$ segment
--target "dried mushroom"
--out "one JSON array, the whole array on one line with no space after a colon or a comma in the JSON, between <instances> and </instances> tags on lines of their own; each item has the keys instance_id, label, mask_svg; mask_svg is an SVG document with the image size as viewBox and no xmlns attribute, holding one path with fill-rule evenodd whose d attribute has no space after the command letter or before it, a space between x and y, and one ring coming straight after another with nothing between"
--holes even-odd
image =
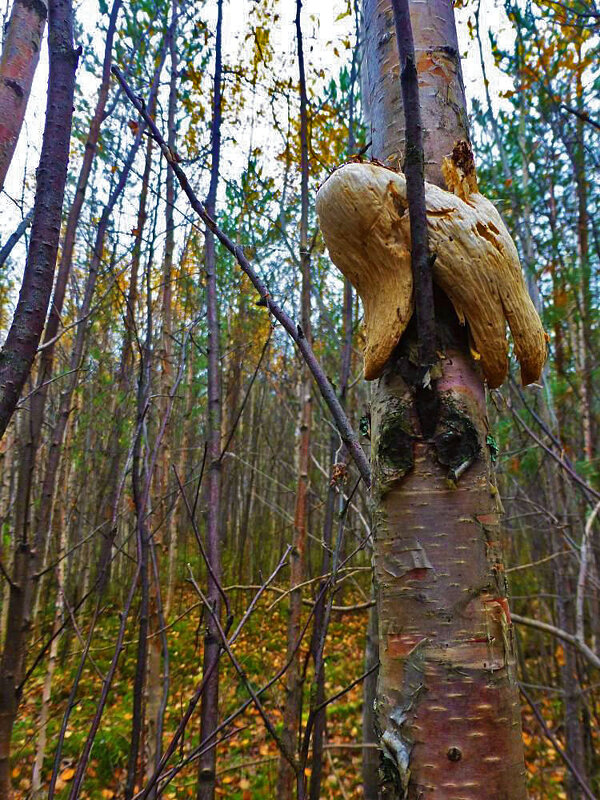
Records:
<instances>
[{"instance_id":1,"label":"dried mushroom","mask_svg":"<svg viewBox=\"0 0 600 800\"><path fill-rule=\"evenodd\" d=\"M462 196L458 196L426 182L426 196L430 250L436 256L433 269L434 280L450 299L462 324L467 321L483 371L490 387L500 386L507 374L506 320L510 327L524 385L539 379L546 356L546 336L527 290L514 243L494 205L476 190L476 184L455 173L446 165L447 179ZM369 381L378 377L406 328L413 309L409 218L404 175L377 164L352 162L336 170L318 191L316 205L323 236L333 262L354 285L363 301L366 327L365 376Z\"/></svg>"}]
</instances>

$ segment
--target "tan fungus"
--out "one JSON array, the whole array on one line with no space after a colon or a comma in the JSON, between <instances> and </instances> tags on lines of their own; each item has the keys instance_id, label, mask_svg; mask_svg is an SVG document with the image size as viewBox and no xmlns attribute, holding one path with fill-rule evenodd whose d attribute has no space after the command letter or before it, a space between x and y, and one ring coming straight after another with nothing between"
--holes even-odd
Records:
<instances>
[{"instance_id":1,"label":"tan fungus","mask_svg":"<svg viewBox=\"0 0 600 800\"><path fill-rule=\"evenodd\" d=\"M433 269L434 280L450 299L462 324L467 321L483 371L490 387L500 386L507 374L506 320L510 327L524 385L539 379L546 356L546 336L527 290L514 243L494 205L477 191L476 181L466 177L448 160L443 167L447 183L457 195L429 183L425 183L430 251L436 256ZM366 333L365 376L368 381L378 377L406 328L413 311L413 285L410 260L410 233L405 176L380 165L369 163L349 163L336 170L317 193L316 207L325 242L332 260L358 291L364 304Z\"/></svg>"}]
</instances>

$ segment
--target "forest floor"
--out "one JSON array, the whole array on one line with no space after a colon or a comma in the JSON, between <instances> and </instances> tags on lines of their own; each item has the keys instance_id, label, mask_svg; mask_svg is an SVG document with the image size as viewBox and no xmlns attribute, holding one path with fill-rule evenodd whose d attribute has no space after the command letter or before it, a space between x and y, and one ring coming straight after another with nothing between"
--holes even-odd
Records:
<instances>
[{"instance_id":1,"label":"forest floor","mask_svg":"<svg viewBox=\"0 0 600 800\"><path fill-rule=\"evenodd\" d=\"M117 800L122 797L131 732L133 683L136 649L133 618L128 628L129 635L95 742L80 797L84 800ZM252 705L228 728L228 738L218 745L218 795L236 800L256 800L276 797L278 754L276 743L269 737L257 709ZM357 685L329 706L322 788L322 798L361 798L362 687ZM78 757L84 745L105 674L113 654L119 618L117 607L105 609L91 651L93 661L86 664L78 697L67 730L57 786L56 799L67 798ZM183 616L169 627L170 693L166 712L164 742L167 746L201 676L202 631L196 597L183 587L172 617ZM235 644L235 652L254 688L263 686L283 664L286 646L286 603L275 603L272 595L260 603ZM367 612L334 613L327 641L326 696L336 695L362 673ZM559 800L567 797L563 789L564 767L549 741L543 738L531 711L525 707L523 717L531 800ZM16 800L26 800L29 794L45 668L41 668L29 679L13 742L13 780ZM54 750L82 647L73 635L62 638L53 685L44 776L45 783L50 779ZM221 717L234 712L249 697L226 655L222 656ZM182 770L161 796L168 800L195 797L197 779L195 762ZM276 727L281 727L285 683L281 679L261 698ZM171 764L192 751L199 738L197 711ZM552 727L553 708L549 705L543 709L548 724ZM236 622L243 613L240 596L236 616ZM301 653L305 662L308 640Z\"/></svg>"}]
</instances>

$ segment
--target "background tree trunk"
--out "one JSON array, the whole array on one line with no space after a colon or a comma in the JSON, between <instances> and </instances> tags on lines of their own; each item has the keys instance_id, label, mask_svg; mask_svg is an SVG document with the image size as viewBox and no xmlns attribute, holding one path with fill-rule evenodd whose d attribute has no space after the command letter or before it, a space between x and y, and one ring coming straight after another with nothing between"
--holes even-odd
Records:
<instances>
[{"instance_id":1,"label":"background tree trunk","mask_svg":"<svg viewBox=\"0 0 600 800\"><path fill-rule=\"evenodd\" d=\"M299 644L301 630L302 590L298 586L304 580L305 568L305 554L308 518L308 501L312 412L312 379L304 363L301 370L299 395L300 405L299 428L297 459L297 480L292 545L290 557L290 581L291 587L287 639L287 655L290 662L286 675L283 741L288 753L297 753L302 704L302 677ZM302 2L297 0L295 21L298 56L300 101L301 204L300 221L300 261L302 278L301 291L301 323L303 336L312 344L310 301L311 291L310 258L308 239L308 131L306 87L301 16ZM279 765L278 788L278 799L283 800L292 797L294 780L304 781L304 775L295 776L292 764L281 754Z\"/></svg>"},{"instance_id":2,"label":"background tree trunk","mask_svg":"<svg viewBox=\"0 0 600 800\"><path fill-rule=\"evenodd\" d=\"M207 598L216 616L220 617L221 601L220 588L217 583L222 576L220 513L221 481L221 417L222 413L219 312L217 288L215 237L208 227L205 231L205 259L208 342L208 400L206 432L208 467L206 501L206 550L213 574L207 576ZM217 726L219 713L219 660L221 644L217 624L213 615L205 608L206 629L204 643L203 674L210 673L202 698L200 736L201 742L207 742ZM218 13L216 33L211 134L211 176L206 208L209 215L214 218L216 205L220 165L222 102L221 86L222 68L222 34L223 0L218 0ZM216 748L210 748L199 759L198 800L213 800L215 794L216 772Z\"/></svg>"},{"instance_id":3,"label":"background tree trunk","mask_svg":"<svg viewBox=\"0 0 600 800\"><path fill-rule=\"evenodd\" d=\"M0 436L5 432L32 364L42 331L51 291L57 252L69 149L76 69L78 54L73 47L73 12L70 0L51 0L49 10L49 45L50 71L47 108L43 144L37 176L37 185L30 246L19 300L8 336L0 357ZM20 699L17 688L22 676L29 590L29 570L35 559L31 538L26 534L16 545L9 605L7 632L0 667L0 796L8 799L11 795L10 754L11 735Z\"/></svg>"}]
</instances>

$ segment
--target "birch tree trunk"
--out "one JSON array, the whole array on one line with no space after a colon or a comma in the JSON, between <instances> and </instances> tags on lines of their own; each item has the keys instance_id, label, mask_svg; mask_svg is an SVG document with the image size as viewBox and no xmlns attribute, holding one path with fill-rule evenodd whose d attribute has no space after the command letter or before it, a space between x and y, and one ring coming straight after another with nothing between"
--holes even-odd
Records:
<instances>
[{"instance_id":1,"label":"birch tree trunk","mask_svg":"<svg viewBox=\"0 0 600 800\"><path fill-rule=\"evenodd\" d=\"M47 3L42 0L14 0L4 42L0 65L0 191L4 186L6 175L14 154L23 122L34 76L37 67L48 10Z\"/></svg>"},{"instance_id":2,"label":"birch tree trunk","mask_svg":"<svg viewBox=\"0 0 600 800\"><path fill-rule=\"evenodd\" d=\"M376 710L382 759L382 793L385 798L456 800L524 800L526 793L512 629L499 543L501 507L492 472L483 382L470 357L467 338L448 302L438 292L436 312L438 341L444 345L443 376L436 382L440 408L437 422L429 431L410 374L410 353L416 344L414 331L408 330L372 393L372 440L374 523L374 561L379 620L380 664ZM424 133L425 178L443 187L441 157L451 153L456 140L468 140L464 93L452 6L448 0L410 0ZM372 156L397 168L404 158L404 121L391 0L364 0L365 58L363 65L364 89L371 124ZM447 479L453 465L470 464L456 483Z\"/></svg>"}]
</instances>

